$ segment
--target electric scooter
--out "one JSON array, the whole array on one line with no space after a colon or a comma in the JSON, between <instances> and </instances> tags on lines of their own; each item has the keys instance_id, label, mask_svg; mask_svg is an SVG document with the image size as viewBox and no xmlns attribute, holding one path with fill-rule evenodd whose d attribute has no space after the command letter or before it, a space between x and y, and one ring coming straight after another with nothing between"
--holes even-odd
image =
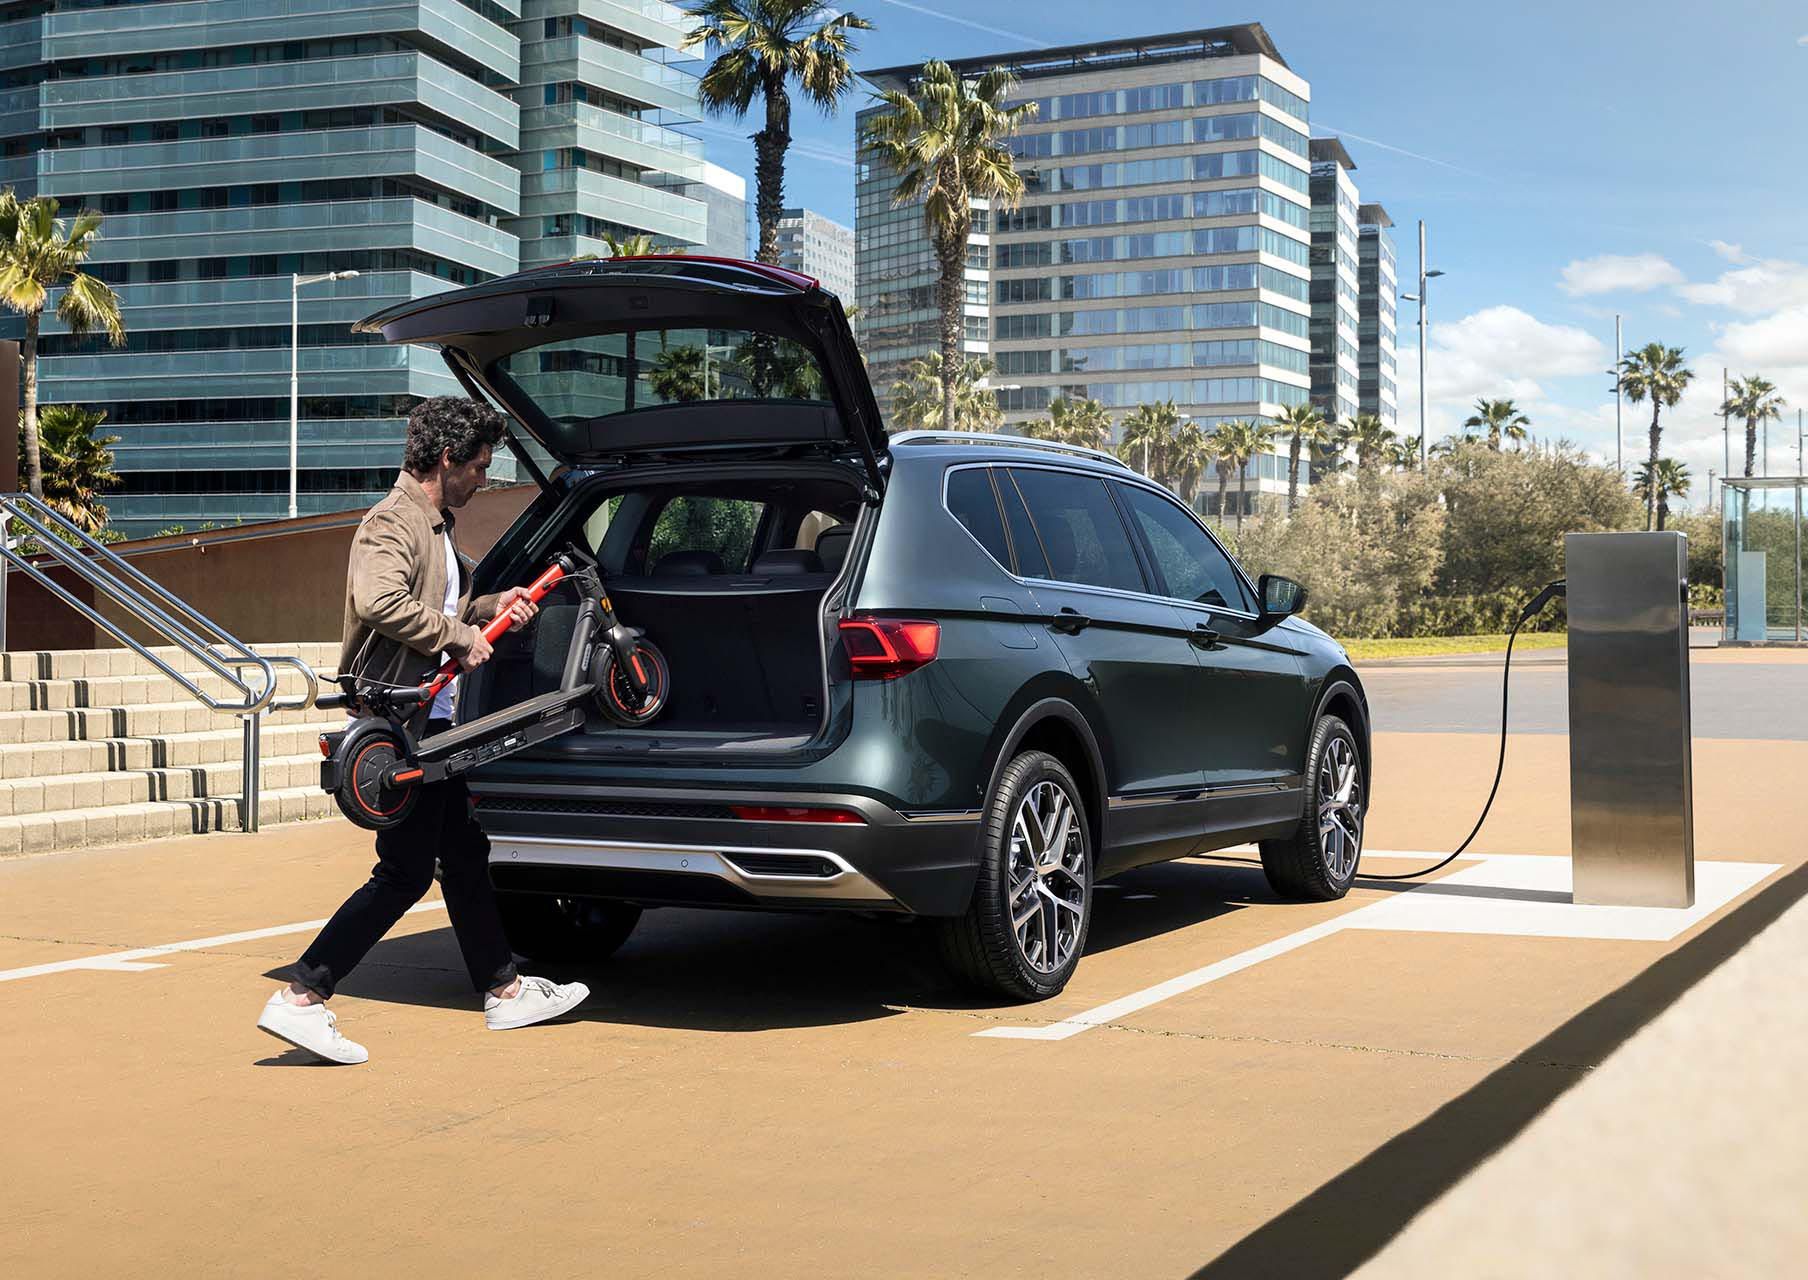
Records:
<instances>
[{"instance_id":1,"label":"electric scooter","mask_svg":"<svg viewBox=\"0 0 1808 1280\"><path fill-rule=\"evenodd\" d=\"M670 671L662 653L638 629L623 625L614 613L595 561L574 547L558 555L526 590L536 605L565 580L577 585L580 602L558 688L415 742L405 722L458 675L459 663L451 659L417 686L399 686L338 676L343 693L319 696L318 708L345 707L361 714L346 730L320 734L322 786L352 822L371 831L397 826L412 812L420 787L444 780L581 727L591 706L617 726L636 727L650 723L666 707ZM506 611L482 628L485 639L494 644L513 624Z\"/></svg>"}]
</instances>

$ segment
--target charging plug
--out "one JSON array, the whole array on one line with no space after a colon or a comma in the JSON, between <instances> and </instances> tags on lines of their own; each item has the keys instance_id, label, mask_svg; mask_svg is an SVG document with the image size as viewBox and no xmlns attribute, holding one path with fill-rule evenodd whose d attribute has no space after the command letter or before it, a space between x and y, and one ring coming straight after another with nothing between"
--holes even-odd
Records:
<instances>
[{"instance_id":1,"label":"charging plug","mask_svg":"<svg viewBox=\"0 0 1808 1280\"><path fill-rule=\"evenodd\" d=\"M1522 610L1518 620L1522 623L1537 615L1552 599L1566 596L1566 580L1560 579L1547 584Z\"/></svg>"}]
</instances>

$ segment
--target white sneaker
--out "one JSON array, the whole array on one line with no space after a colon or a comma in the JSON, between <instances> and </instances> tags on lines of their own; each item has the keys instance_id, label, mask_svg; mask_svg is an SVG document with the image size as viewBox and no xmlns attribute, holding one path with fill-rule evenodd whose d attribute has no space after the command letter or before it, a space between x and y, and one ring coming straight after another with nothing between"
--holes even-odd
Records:
<instances>
[{"instance_id":1,"label":"white sneaker","mask_svg":"<svg viewBox=\"0 0 1808 1280\"><path fill-rule=\"evenodd\" d=\"M520 988L515 996L504 999L490 993L485 995L484 1008L486 1027L491 1030L515 1029L558 1018L574 1008L590 995L589 987L579 981L560 985L542 977L520 977Z\"/></svg>"},{"instance_id":2,"label":"white sneaker","mask_svg":"<svg viewBox=\"0 0 1808 1280\"><path fill-rule=\"evenodd\" d=\"M346 1065L363 1064L369 1059L363 1046L349 1040L338 1031L336 1015L327 1009L324 1003L298 1005L290 1001L280 988L267 1002L257 1023L260 1030L307 1051L328 1062Z\"/></svg>"}]
</instances>

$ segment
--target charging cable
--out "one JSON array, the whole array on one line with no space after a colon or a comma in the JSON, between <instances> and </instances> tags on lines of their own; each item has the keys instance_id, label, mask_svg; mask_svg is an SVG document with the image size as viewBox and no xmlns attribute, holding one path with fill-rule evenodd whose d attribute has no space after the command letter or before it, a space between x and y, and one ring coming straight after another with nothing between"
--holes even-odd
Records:
<instances>
[{"instance_id":1,"label":"charging cable","mask_svg":"<svg viewBox=\"0 0 1808 1280\"><path fill-rule=\"evenodd\" d=\"M1502 780L1507 745L1509 677L1513 643L1521 626L1542 611L1551 600L1566 594L1566 580L1558 580L1548 584L1523 608L1508 635L1502 678L1500 740L1496 771L1490 791L1474 827L1455 851L1437 863L1410 873L1388 875L1364 874L1359 878L1386 881L1415 879L1438 871L1463 854L1479 833L1488 816Z\"/></svg>"}]
</instances>

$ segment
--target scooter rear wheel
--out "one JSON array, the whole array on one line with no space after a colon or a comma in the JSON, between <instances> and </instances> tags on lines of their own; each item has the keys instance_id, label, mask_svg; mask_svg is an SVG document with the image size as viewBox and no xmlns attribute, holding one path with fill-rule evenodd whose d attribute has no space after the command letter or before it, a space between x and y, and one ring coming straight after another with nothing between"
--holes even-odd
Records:
<instances>
[{"instance_id":1,"label":"scooter rear wheel","mask_svg":"<svg viewBox=\"0 0 1808 1280\"><path fill-rule=\"evenodd\" d=\"M391 828L406 820L416 803L416 787L390 788L383 785L384 775L405 756L403 743L394 730L386 726L350 742L350 753L340 771L339 785L332 794L341 812L357 825L371 831Z\"/></svg>"}]
</instances>

